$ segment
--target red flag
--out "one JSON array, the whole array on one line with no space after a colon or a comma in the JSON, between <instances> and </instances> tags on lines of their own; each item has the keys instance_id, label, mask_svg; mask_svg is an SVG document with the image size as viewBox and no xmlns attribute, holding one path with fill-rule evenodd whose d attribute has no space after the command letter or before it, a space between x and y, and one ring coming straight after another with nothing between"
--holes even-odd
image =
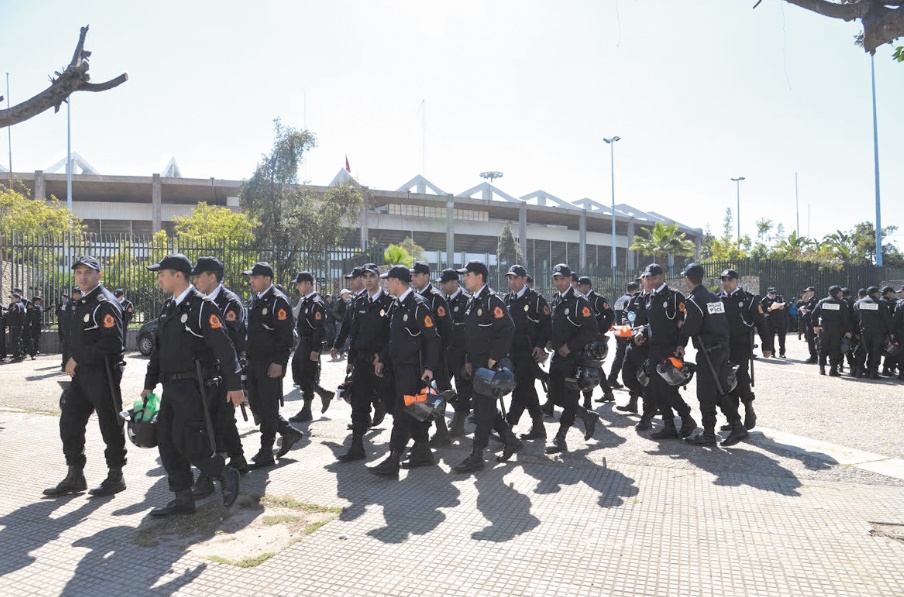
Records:
<instances>
[{"instance_id":1,"label":"red flag","mask_svg":"<svg viewBox=\"0 0 904 597\"><path fill-rule=\"evenodd\" d=\"M350 167L348 159L346 154L345 163L345 169L349 174L350 172Z\"/></svg>"}]
</instances>

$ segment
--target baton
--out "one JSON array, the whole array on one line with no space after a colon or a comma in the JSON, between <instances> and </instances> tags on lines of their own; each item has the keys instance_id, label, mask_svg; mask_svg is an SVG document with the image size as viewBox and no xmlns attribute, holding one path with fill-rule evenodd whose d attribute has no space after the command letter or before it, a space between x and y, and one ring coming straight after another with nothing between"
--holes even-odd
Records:
<instances>
[{"instance_id":1,"label":"baton","mask_svg":"<svg viewBox=\"0 0 904 597\"><path fill-rule=\"evenodd\" d=\"M216 444L214 430L210 415L207 390L207 385L203 377L201 363L196 360L195 363L196 375L198 380L204 414L205 422L207 428L212 457L216 452Z\"/></svg>"},{"instance_id":2,"label":"baton","mask_svg":"<svg viewBox=\"0 0 904 597\"><path fill-rule=\"evenodd\" d=\"M755 359L752 354L755 347L755 337L754 330L752 327L749 329L750 337L750 358L749 356L750 371L751 387L755 387L755 370L754 363Z\"/></svg>"},{"instance_id":3,"label":"baton","mask_svg":"<svg viewBox=\"0 0 904 597\"><path fill-rule=\"evenodd\" d=\"M114 413L118 414L122 407L121 397L117 391L114 382L113 383L112 368L109 361L109 357L105 355L104 359L105 371L110 391ZM122 434L123 430L121 425L119 430ZM117 405L117 398L119 398L119 405Z\"/></svg>"},{"instance_id":4,"label":"baton","mask_svg":"<svg viewBox=\"0 0 904 597\"><path fill-rule=\"evenodd\" d=\"M702 342L698 342L696 337L694 340L694 345L698 352L703 354L705 360L708 368L716 383L720 397L724 398L726 394L707 350L702 346Z\"/></svg>"}]
</instances>

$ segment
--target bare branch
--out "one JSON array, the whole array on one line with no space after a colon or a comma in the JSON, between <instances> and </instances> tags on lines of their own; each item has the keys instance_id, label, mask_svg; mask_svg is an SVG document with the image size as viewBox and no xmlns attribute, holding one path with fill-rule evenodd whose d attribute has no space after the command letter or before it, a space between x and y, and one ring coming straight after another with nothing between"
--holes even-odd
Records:
<instances>
[{"instance_id":1,"label":"bare branch","mask_svg":"<svg viewBox=\"0 0 904 597\"><path fill-rule=\"evenodd\" d=\"M81 91L98 92L109 90L120 85L128 80L128 74L123 74L105 83L96 84L90 83L83 84L79 90Z\"/></svg>"},{"instance_id":2,"label":"bare branch","mask_svg":"<svg viewBox=\"0 0 904 597\"><path fill-rule=\"evenodd\" d=\"M80 37L69 66L72 67L79 66L82 60L84 49L84 45L89 26L88 24L80 29Z\"/></svg>"},{"instance_id":3,"label":"bare branch","mask_svg":"<svg viewBox=\"0 0 904 597\"><path fill-rule=\"evenodd\" d=\"M865 51L874 54L876 49L882 45L904 36L904 8L901 8L902 2L877 0L854 0L846 2L835 2L827 0L784 0L794 5L827 17L847 21L859 20L863 26L862 45Z\"/></svg>"}]
</instances>

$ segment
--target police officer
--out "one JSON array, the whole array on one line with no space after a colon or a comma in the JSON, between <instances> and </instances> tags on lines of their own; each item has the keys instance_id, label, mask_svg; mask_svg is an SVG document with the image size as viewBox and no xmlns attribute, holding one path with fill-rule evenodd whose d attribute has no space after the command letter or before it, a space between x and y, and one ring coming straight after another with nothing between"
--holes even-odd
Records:
<instances>
[{"instance_id":1,"label":"police officer","mask_svg":"<svg viewBox=\"0 0 904 597\"><path fill-rule=\"evenodd\" d=\"M432 313L432 320L441 339L443 349L440 353L439 358L440 362L434 372L437 390L443 392L452 388L451 379L444 357L445 353L451 345L453 334L453 324L447 301L440 291L431 284L429 265L422 261L415 261L411 269L411 286L426 302ZM436 431L429 444L434 447L445 446L451 444L451 438L444 415L435 419Z\"/></svg>"},{"instance_id":2,"label":"police officer","mask_svg":"<svg viewBox=\"0 0 904 597\"><path fill-rule=\"evenodd\" d=\"M482 368L493 370L510 353L514 330L514 324L503 302L487 284L488 267L480 261L469 261L465 267L457 270L471 294L465 313L465 330L467 346L466 367L469 376L473 376ZM457 472L471 472L485 468L484 452L487 447L491 429L496 429L505 443L503 453L497 460L506 461L524 446L513 434L510 427L496 406L496 397L474 393L473 406L476 426L471 451L466 459L451 468Z\"/></svg>"},{"instance_id":3,"label":"police officer","mask_svg":"<svg viewBox=\"0 0 904 597\"><path fill-rule=\"evenodd\" d=\"M897 303L897 298L894 289L890 286L887 285L881 289L881 297L886 300L888 313L890 318L893 320ZM883 366L882 373L883 376L893 376L897 363L897 358L890 355L886 355Z\"/></svg>"},{"instance_id":4,"label":"police officer","mask_svg":"<svg viewBox=\"0 0 904 597\"><path fill-rule=\"evenodd\" d=\"M299 341L292 359L292 370L293 380L302 392L303 408L289 420L293 422L306 422L312 420L311 404L316 390L320 390L321 405L321 413L326 413L334 394L325 390L319 386L321 369L320 356L321 350L326 334L326 322L329 316L327 305L314 289L314 277L309 271L299 272L294 281L298 292L301 297L296 324Z\"/></svg>"},{"instance_id":5,"label":"police officer","mask_svg":"<svg viewBox=\"0 0 904 597\"><path fill-rule=\"evenodd\" d=\"M230 340L241 362L245 349L247 331L244 308L240 298L223 284L224 264L214 256L201 256L190 273L193 284L198 291L207 296L216 305ZM217 450L230 456L229 465L244 475L249 469L237 427L234 407L224 400L210 400L209 407L215 433ZM201 472L192 489L193 496L197 499L211 494L214 490L213 479Z\"/></svg>"},{"instance_id":6,"label":"police officer","mask_svg":"<svg viewBox=\"0 0 904 597\"><path fill-rule=\"evenodd\" d=\"M164 293L172 295L164 305L158 320L152 351L141 395L142 400L162 382L163 391L157 423L158 451L167 474L169 489L176 495L167 505L151 510L150 515L156 517L195 513L195 503L191 488L192 480L191 465L196 466L205 476L220 480L224 506L229 507L236 501L240 487L240 473L226 464L223 456L217 451L211 406L214 401L228 402L237 407L244 399L241 383L241 365L216 304L188 282L193 265L183 254L171 254L146 269L157 274L158 284Z\"/></svg>"},{"instance_id":7,"label":"police officer","mask_svg":"<svg viewBox=\"0 0 904 597\"><path fill-rule=\"evenodd\" d=\"M859 369L856 356L859 349L860 337L856 314L854 308L856 301L852 298L850 289L846 287L842 287L842 296L849 308L850 313L854 328L852 337L848 343L842 342L843 353L843 357L847 362L851 376L856 377L860 377L861 373ZM864 295L858 297L858 301L866 295L864 290Z\"/></svg>"},{"instance_id":8,"label":"police officer","mask_svg":"<svg viewBox=\"0 0 904 597\"><path fill-rule=\"evenodd\" d=\"M514 323L514 334L511 352L516 383L512 396L511 406L507 416L508 423L514 429L526 408L533 424L529 432L521 435L521 439L545 439L547 435L536 387L538 364L546 360L547 355L545 348L551 337L551 313L549 305L541 295L526 285L527 272L522 265L512 265L506 274L510 291L504 296L503 300Z\"/></svg>"},{"instance_id":9,"label":"police officer","mask_svg":"<svg viewBox=\"0 0 904 597\"><path fill-rule=\"evenodd\" d=\"M352 403L352 438L349 450L338 456L338 460L347 462L366 458L364 446L364 435L371 423L370 410L372 404L381 404L381 410L375 411L373 424L378 424L386 412L394 403L393 382L388 371L383 378L376 375L375 365L379 354L389 340L390 330L389 312L393 300L380 286L379 270L375 263L367 263L361 269L364 289L354 302L352 309L352 317L349 334L350 343L347 368L352 377L351 399Z\"/></svg>"},{"instance_id":10,"label":"police officer","mask_svg":"<svg viewBox=\"0 0 904 597\"><path fill-rule=\"evenodd\" d=\"M390 452L386 459L374 467L368 469L372 474L392 478L398 478L401 458L410 439L415 440L408 459L402 466L409 468L435 465L435 460L429 444L428 434L429 422L422 422L406 412L406 396L417 396L424 386L433 380L434 372L440 365L440 356L442 341L438 333L434 313L425 298L411 288L412 270L405 266L396 265L380 277L387 280L389 293L397 298L391 304L389 317L390 321L389 342L384 346L375 363L375 372L378 377L383 377L385 368L391 367L393 371L394 389L393 425L390 441Z\"/></svg>"},{"instance_id":11,"label":"police officer","mask_svg":"<svg viewBox=\"0 0 904 597\"><path fill-rule=\"evenodd\" d=\"M690 293L685 301L686 312L683 325L679 331L679 352L683 355L687 340L691 339L696 349L697 379L696 388L702 419L703 431L695 436L687 438L688 442L695 445L715 445L717 438L715 430L717 412L715 407L720 406L731 427L731 433L722 443L723 447L734 445L749 435L740 418L737 403L727 398L730 345L730 324L725 312L725 306L718 296L703 286L704 268L698 264L692 262L684 269L685 283Z\"/></svg>"},{"instance_id":12,"label":"police officer","mask_svg":"<svg viewBox=\"0 0 904 597\"><path fill-rule=\"evenodd\" d=\"M352 268L354 269L343 277L347 280L351 295L341 323L340 328L331 350L331 356L333 360L338 360L339 357L347 351L346 345L355 313L354 306L357 299L364 291L363 278L362 276L363 268L359 266Z\"/></svg>"},{"instance_id":13,"label":"police officer","mask_svg":"<svg viewBox=\"0 0 904 597\"><path fill-rule=\"evenodd\" d=\"M670 439L688 437L696 428L696 421L690 416L690 408L680 395L679 388L668 383L657 371L658 364L679 353L679 331L685 316L686 310L683 294L669 287L665 281L663 268L655 263L651 263L645 268L644 273L647 277L650 290L644 300L645 325L648 326L648 339L644 342L649 345L649 355L646 365L646 372L650 379L648 388L654 403L659 409L662 415L664 424L660 431L653 433L650 437L654 439ZM682 422L680 429L675 427L673 408L681 418Z\"/></svg>"},{"instance_id":14,"label":"police officer","mask_svg":"<svg viewBox=\"0 0 904 597\"><path fill-rule=\"evenodd\" d=\"M67 341L68 360L64 371L73 379L70 388L61 402L60 432L68 470L66 477L55 487L44 490L44 495L57 496L84 491L87 486L83 471L86 461L84 453L86 424L93 411L96 415L106 448L104 453L109 473L101 485L90 492L94 496L110 496L125 489L122 470L126 462L125 435L118 415L122 408L120 385L124 363L123 329L120 307L114 296L101 283L102 276L100 263L94 257L84 256L76 260L72 266L76 282L84 293L74 310Z\"/></svg>"},{"instance_id":15,"label":"police officer","mask_svg":"<svg viewBox=\"0 0 904 597\"><path fill-rule=\"evenodd\" d=\"M814 322L812 313L818 302L815 292L816 290L814 286L810 286L806 288L801 300L798 303L798 310L800 314L804 328L804 333L808 346L810 356L805 362L809 364L817 364L818 358L816 340L816 335L814 331Z\"/></svg>"},{"instance_id":16,"label":"police officer","mask_svg":"<svg viewBox=\"0 0 904 597\"><path fill-rule=\"evenodd\" d=\"M450 438L459 437L465 434L464 425L471 408L471 401L473 393L471 380L465 369L467 344L466 337L465 314L470 297L469 293L460 287L459 275L456 269L444 269L438 281L441 290L445 295L453 326L452 340L450 346L446 350L446 362L450 375L454 378L456 394L455 400L451 404L453 408L453 416L449 426Z\"/></svg>"},{"instance_id":17,"label":"police officer","mask_svg":"<svg viewBox=\"0 0 904 597\"><path fill-rule=\"evenodd\" d=\"M856 371L866 375L872 379L880 379L879 366L886 334L891 334L893 339L892 318L889 314L886 298L880 297L879 287L874 286L867 288L867 296L857 301L854 305L854 320L859 329L860 341L856 357L857 361Z\"/></svg>"},{"instance_id":18,"label":"police officer","mask_svg":"<svg viewBox=\"0 0 904 597\"><path fill-rule=\"evenodd\" d=\"M584 295L590 305L598 324L599 330L596 340L601 342L608 343L608 333L615 319L614 312L606 298L596 293L592 288L592 280L587 276L581 276L578 280L578 291ZM596 402L610 402L615 400L612 388L601 366L600 369L600 386L603 390L603 396ZM591 401L593 389L583 391L584 399L584 409L592 409Z\"/></svg>"},{"instance_id":19,"label":"police officer","mask_svg":"<svg viewBox=\"0 0 904 597\"><path fill-rule=\"evenodd\" d=\"M580 391L570 386L565 378L574 378L580 365L580 358L585 346L598 336L598 324L589 303L571 284L572 272L567 264L557 264L553 269L553 282L558 292L551 302L551 337L546 349L553 351L549 372L549 394L554 404L562 407L559 431L544 451L549 454L567 451L566 435L576 418L581 418L585 428L585 440L592 437L600 416L579 405Z\"/></svg>"},{"instance_id":20,"label":"police officer","mask_svg":"<svg viewBox=\"0 0 904 597\"><path fill-rule=\"evenodd\" d=\"M647 387L640 382L641 377L649 384L649 377L646 373L646 364L649 354L649 347L646 341L645 329L646 319L644 308L646 295L650 292L647 276L642 275L636 279L640 291L633 295L625 308L624 319L624 325L632 325L632 337L626 339L629 343L626 349L622 369L622 379L629 392L629 400L627 404L615 406L617 410L628 413L637 414L638 410L637 404L639 399L643 400L641 419L635 426L636 431L649 430L657 408Z\"/></svg>"},{"instance_id":21,"label":"police officer","mask_svg":"<svg viewBox=\"0 0 904 597\"><path fill-rule=\"evenodd\" d=\"M850 313L845 302L841 297L841 286L833 285L828 288L828 296L820 300L812 311L811 320L813 331L819 338L819 367L820 375L825 375L825 368L827 361L830 366L829 376L840 376L839 367L841 363L841 340L843 336L851 338L853 328Z\"/></svg>"},{"instance_id":22,"label":"police officer","mask_svg":"<svg viewBox=\"0 0 904 597\"><path fill-rule=\"evenodd\" d=\"M34 360L36 355L40 353L39 348L43 325L43 316L44 310L42 298L36 296L31 299L27 313L30 338L29 346L31 359Z\"/></svg>"},{"instance_id":23,"label":"police officer","mask_svg":"<svg viewBox=\"0 0 904 597\"><path fill-rule=\"evenodd\" d=\"M11 300L8 307L7 314L7 325L10 331L10 340L12 356L13 361L20 361L24 359L23 333L26 320L26 309L23 301L21 295L12 292L9 297Z\"/></svg>"},{"instance_id":24,"label":"police officer","mask_svg":"<svg viewBox=\"0 0 904 597\"><path fill-rule=\"evenodd\" d=\"M788 325L786 306L783 296L776 293L776 288L771 286L767 288L767 294L760 300L766 320L769 342L768 346L764 345L764 349L768 347L773 354L775 353L775 337L778 336L779 354L779 358L786 358L786 337Z\"/></svg>"},{"instance_id":25,"label":"police officer","mask_svg":"<svg viewBox=\"0 0 904 597\"><path fill-rule=\"evenodd\" d=\"M894 333L896 342L899 344L904 340L904 285L898 291L901 298L897 302L892 321L892 332ZM904 380L904 350L898 354L897 360L898 366L898 380Z\"/></svg>"},{"instance_id":26,"label":"police officer","mask_svg":"<svg viewBox=\"0 0 904 597\"><path fill-rule=\"evenodd\" d=\"M128 330L129 325L133 319L135 310L134 305L129 299L125 298L125 293L123 289L116 289L113 294L119 302L122 310L124 329Z\"/></svg>"},{"instance_id":27,"label":"police officer","mask_svg":"<svg viewBox=\"0 0 904 597\"><path fill-rule=\"evenodd\" d=\"M631 338L616 336L616 353L614 357L608 378L611 389L620 389L625 386L618 382L618 378L624 361L626 351L631 343ZM639 285L637 281L632 281L627 284L625 293L617 299L613 306L614 325L630 325L626 318L627 314L627 307L631 300L639 291Z\"/></svg>"},{"instance_id":28,"label":"police officer","mask_svg":"<svg viewBox=\"0 0 904 597\"><path fill-rule=\"evenodd\" d=\"M274 270L267 262L258 262L251 269L244 272L254 293L248 308L248 329L246 349L247 362L246 373L250 407L260 422L261 444L259 452L252 458L254 468L272 466L275 462L272 449L278 432L282 437L282 443L275 457L281 458L303 437L302 433L288 424L279 411L283 393L283 380L294 340L293 334L294 320L288 298L273 285Z\"/></svg>"},{"instance_id":29,"label":"police officer","mask_svg":"<svg viewBox=\"0 0 904 597\"><path fill-rule=\"evenodd\" d=\"M0 362L4 361L7 355L6 348L6 308L0 301Z\"/></svg>"}]
</instances>

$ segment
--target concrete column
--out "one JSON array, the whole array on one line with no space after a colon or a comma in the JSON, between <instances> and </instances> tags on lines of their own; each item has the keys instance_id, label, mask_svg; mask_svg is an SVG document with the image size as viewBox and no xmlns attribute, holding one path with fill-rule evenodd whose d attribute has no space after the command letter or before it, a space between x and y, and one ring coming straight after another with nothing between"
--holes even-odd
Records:
<instances>
[{"instance_id":1,"label":"concrete column","mask_svg":"<svg viewBox=\"0 0 904 597\"><path fill-rule=\"evenodd\" d=\"M162 190L161 175L157 173L152 175L152 229L155 234L162 229Z\"/></svg>"},{"instance_id":2,"label":"concrete column","mask_svg":"<svg viewBox=\"0 0 904 597\"><path fill-rule=\"evenodd\" d=\"M367 211L366 203L362 208L360 216L360 237L361 249L366 248L369 242L369 233Z\"/></svg>"},{"instance_id":3,"label":"concrete column","mask_svg":"<svg viewBox=\"0 0 904 597\"><path fill-rule=\"evenodd\" d=\"M627 235L626 239L627 241L626 247L627 253L627 270L632 273L635 268L635 255L633 251L627 250L627 248L632 244L635 233L635 226L634 219L632 218L628 220Z\"/></svg>"},{"instance_id":4,"label":"concrete column","mask_svg":"<svg viewBox=\"0 0 904 597\"><path fill-rule=\"evenodd\" d=\"M527 203L522 203L519 209L519 243L524 261L527 259Z\"/></svg>"},{"instance_id":5,"label":"concrete column","mask_svg":"<svg viewBox=\"0 0 904 597\"><path fill-rule=\"evenodd\" d=\"M447 267L453 267L455 259L455 228L454 205L454 200L453 195L449 194L447 198L446 207L447 211L446 232L446 251Z\"/></svg>"},{"instance_id":6,"label":"concrete column","mask_svg":"<svg viewBox=\"0 0 904 597\"><path fill-rule=\"evenodd\" d=\"M587 265L586 243L587 237L587 209L582 209L579 221L579 268L581 272L586 271Z\"/></svg>"},{"instance_id":7,"label":"concrete column","mask_svg":"<svg viewBox=\"0 0 904 597\"><path fill-rule=\"evenodd\" d=\"M39 200L45 200L46 196L46 184L44 172L40 170L35 171L34 180L34 199Z\"/></svg>"}]
</instances>

